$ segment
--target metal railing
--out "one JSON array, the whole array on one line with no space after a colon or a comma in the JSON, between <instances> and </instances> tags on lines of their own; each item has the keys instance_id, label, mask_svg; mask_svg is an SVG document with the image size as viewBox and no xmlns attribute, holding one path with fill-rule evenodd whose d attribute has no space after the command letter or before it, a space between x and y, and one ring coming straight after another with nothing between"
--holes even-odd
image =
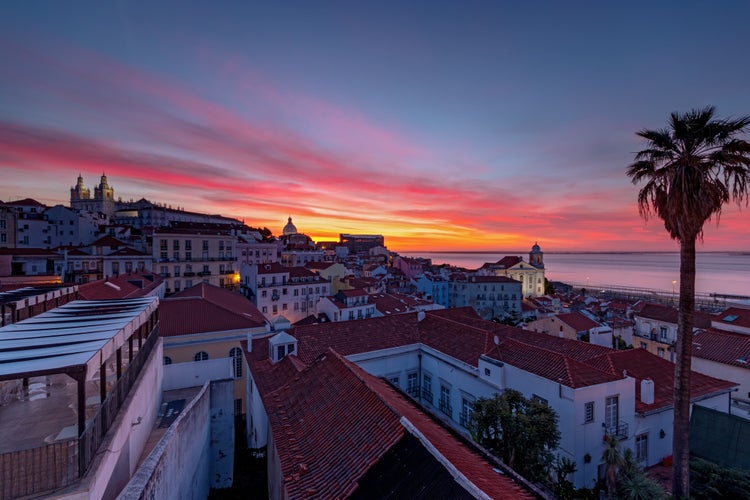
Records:
<instances>
[{"instance_id":1,"label":"metal railing","mask_svg":"<svg viewBox=\"0 0 750 500\"><path fill-rule=\"evenodd\" d=\"M621 420L617 424L613 424L609 426L605 426L605 431L608 436L613 437L619 440L624 440L628 438L629 432L629 424Z\"/></svg>"},{"instance_id":2,"label":"metal railing","mask_svg":"<svg viewBox=\"0 0 750 500\"><path fill-rule=\"evenodd\" d=\"M102 442L104 437L114 421L120 408L137 380L141 370L158 340L158 323L140 348L131 362L116 382L100 407L79 438L79 475L83 476Z\"/></svg>"},{"instance_id":3,"label":"metal railing","mask_svg":"<svg viewBox=\"0 0 750 500\"><path fill-rule=\"evenodd\" d=\"M59 441L40 447L0 454L0 499L6 499L39 495L43 493L68 486L78 480L78 469L76 459L77 439Z\"/></svg>"}]
</instances>

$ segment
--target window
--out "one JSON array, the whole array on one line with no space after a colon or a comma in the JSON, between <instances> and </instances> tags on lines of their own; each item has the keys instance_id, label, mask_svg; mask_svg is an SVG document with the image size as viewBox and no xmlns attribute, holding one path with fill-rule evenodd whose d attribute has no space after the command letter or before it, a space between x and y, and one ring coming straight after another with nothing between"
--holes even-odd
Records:
<instances>
[{"instance_id":1,"label":"window","mask_svg":"<svg viewBox=\"0 0 750 500\"><path fill-rule=\"evenodd\" d=\"M202 249L203 251L207 251L208 249L208 240L202 240Z\"/></svg>"},{"instance_id":2,"label":"window","mask_svg":"<svg viewBox=\"0 0 750 500\"><path fill-rule=\"evenodd\" d=\"M234 416L238 416L242 415L242 400L243 399L239 398L234 400Z\"/></svg>"},{"instance_id":3,"label":"window","mask_svg":"<svg viewBox=\"0 0 750 500\"><path fill-rule=\"evenodd\" d=\"M413 397L417 397L419 391L418 380L418 376L417 372L412 372L407 374L407 393Z\"/></svg>"},{"instance_id":4,"label":"window","mask_svg":"<svg viewBox=\"0 0 750 500\"><path fill-rule=\"evenodd\" d=\"M242 378L242 351L239 347L235 347L230 350L229 355L232 359L232 363L233 367L234 375L235 378Z\"/></svg>"},{"instance_id":5,"label":"window","mask_svg":"<svg viewBox=\"0 0 750 500\"><path fill-rule=\"evenodd\" d=\"M274 315L278 314L278 307L277 305L273 305L272 310Z\"/></svg>"},{"instance_id":6,"label":"window","mask_svg":"<svg viewBox=\"0 0 750 500\"><path fill-rule=\"evenodd\" d=\"M163 359L163 364L166 365L170 365L172 364L172 360L170 357L166 356L164 356Z\"/></svg>"},{"instance_id":7,"label":"window","mask_svg":"<svg viewBox=\"0 0 750 500\"><path fill-rule=\"evenodd\" d=\"M462 397L462 404L460 418L460 425L465 428L469 428L472 422L473 406L474 402L472 398Z\"/></svg>"},{"instance_id":8,"label":"window","mask_svg":"<svg viewBox=\"0 0 750 500\"><path fill-rule=\"evenodd\" d=\"M268 310L267 306L262 306L262 313L266 314L267 312L267 308Z\"/></svg>"},{"instance_id":9,"label":"window","mask_svg":"<svg viewBox=\"0 0 750 500\"><path fill-rule=\"evenodd\" d=\"M658 347L657 349L657 353L659 357L664 358L665 356L665 349L661 347Z\"/></svg>"},{"instance_id":10,"label":"window","mask_svg":"<svg viewBox=\"0 0 750 500\"><path fill-rule=\"evenodd\" d=\"M637 436L635 441L636 451L636 460L639 462L648 462L648 434L644 433Z\"/></svg>"},{"instance_id":11,"label":"window","mask_svg":"<svg viewBox=\"0 0 750 500\"><path fill-rule=\"evenodd\" d=\"M431 390L432 384L432 380L431 375L425 373L423 374L422 393L422 398L431 404L433 401L433 396Z\"/></svg>"},{"instance_id":12,"label":"window","mask_svg":"<svg viewBox=\"0 0 750 500\"><path fill-rule=\"evenodd\" d=\"M388 381L392 384L398 387L400 382L400 378L399 375L394 375L396 376L392 376L388 377Z\"/></svg>"},{"instance_id":13,"label":"window","mask_svg":"<svg viewBox=\"0 0 750 500\"><path fill-rule=\"evenodd\" d=\"M261 291L261 297L267 297L267 292L268 291L265 290Z\"/></svg>"},{"instance_id":14,"label":"window","mask_svg":"<svg viewBox=\"0 0 750 500\"><path fill-rule=\"evenodd\" d=\"M531 399L546 406L548 406L548 400L537 395L536 394L532 394L532 398Z\"/></svg>"},{"instance_id":15,"label":"window","mask_svg":"<svg viewBox=\"0 0 750 500\"><path fill-rule=\"evenodd\" d=\"M607 428L608 432L612 432L611 429L614 429L616 434L616 429L619 419L619 397L617 396L606 397L605 408L605 427Z\"/></svg>"},{"instance_id":16,"label":"window","mask_svg":"<svg viewBox=\"0 0 750 500\"><path fill-rule=\"evenodd\" d=\"M286 311L288 309L288 305L287 303L283 303L282 306L282 310Z\"/></svg>"},{"instance_id":17,"label":"window","mask_svg":"<svg viewBox=\"0 0 750 500\"><path fill-rule=\"evenodd\" d=\"M199 351L201 352L196 353L194 357L194 361L204 361L209 359L209 358L208 354L204 351Z\"/></svg>"},{"instance_id":18,"label":"window","mask_svg":"<svg viewBox=\"0 0 750 500\"><path fill-rule=\"evenodd\" d=\"M640 342L640 348L643 349L647 349L647 344L644 342Z\"/></svg>"},{"instance_id":19,"label":"window","mask_svg":"<svg viewBox=\"0 0 750 500\"><path fill-rule=\"evenodd\" d=\"M585 423L590 423L594 421L594 402L587 402L585 405Z\"/></svg>"},{"instance_id":20,"label":"window","mask_svg":"<svg viewBox=\"0 0 750 500\"><path fill-rule=\"evenodd\" d=\"M191 244L191 240L185 240L185 250L190 250L192 249Z\"/></svg>"},{"instance_id":21,"label":"window","mask_svg":"<svg viewBox=\"0 0 750 500\"><path fill-rule=\"evenodd\" d=\"M439 410L443 413L452 418L452 407L450 401L450 387L449 387L441 383L440 389Z\"/></svg>"},{"instance_id":22,"label":"window","mask_svg":"<svg viewBox=\"0 0 750 500\"><path fill-rule=\"evenodd\" d=\"M179 251L180 247L180 243L179 240L173 240L173 250L175 251Z\"/></svg>"},{"instance_id":23,"label":"window","mask_svg":"<svg viewBox=\"0 0 750 500\"><path fill-rule=\"evenodd\" d=\"M285 347L284 345L280 345L278 346L277 347L277 359L280 360L285 356Z\"/></svg>"},{"instance_id":24,"label":"window","mask_svg":"<svg viewBox=\"0 0 750 500\"><path fill-rule=\"evenodd\" d=\"M660 340L665 341L667 340L667 334L668 330L667 327L662 326L661 328L660 326Z\"/></svg>"}]
</instances>

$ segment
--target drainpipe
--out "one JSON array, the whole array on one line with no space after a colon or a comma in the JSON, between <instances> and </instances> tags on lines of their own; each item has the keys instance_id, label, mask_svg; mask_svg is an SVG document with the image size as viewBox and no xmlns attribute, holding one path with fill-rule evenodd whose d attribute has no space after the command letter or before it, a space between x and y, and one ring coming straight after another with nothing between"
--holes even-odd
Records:
<instances>
[{"instance_id":1,"label":"drainpipe","mask_svg":"<svg viewBox=\"0 0 750 500\"><path fill-rule=\"evenodd\" d=\"M422 374L422 354L418 352L418 400L421 404L421 394Z\"/></svg>"}]
</instances>

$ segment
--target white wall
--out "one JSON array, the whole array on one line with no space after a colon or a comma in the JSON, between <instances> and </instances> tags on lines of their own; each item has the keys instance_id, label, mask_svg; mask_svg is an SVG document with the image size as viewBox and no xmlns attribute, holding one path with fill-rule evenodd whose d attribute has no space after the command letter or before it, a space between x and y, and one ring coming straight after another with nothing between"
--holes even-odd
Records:
<instances>
[{"instance_id":1,"label":"white wall","mask_svg":"<svg viewBox=\"0 0 750 500\"><path fill-rule=\"evenodd\" d=\"M112 498L126 485L135 470L147 440L154 426L161 401L162 369L162 340L159 339L146 363L142 368L140 375L102 443L90 466L89 471L81 481L76 491L58 498L90 499Z\"/></svg>"},{"instance_id":2,"label":"white wall","mask_svg":"<svg viewBox=\"0 0 750 500\"><path fill-rule=\"evenodd\" d=\"M162 390L166 391L190 387L201 386L208 381L229 378L233 378L232 358L227 357L225 358L217 358L200 361L194 361L164 365L164 377Z\"/></svg>"},{"instance_id":3,"label":"white wall","mask_svg":"<svg viewBox=\"0 0 750 500\"><path fill-rule=\"evenodd\" d=\"M197 499L205 499L209 494L210 419L209 415L210 399L209 383L205 383L197 396L190 401L144 461L138 472L117 498L122 499L154 498L168 500Z\"/></svg>"},{"instance_id":4,"label":"white wall","mask_svg":"<svg viewBox=\"0 0 750 500\"><path fill-rule=\"evenodd\" d=\"M717 378L734 382L739 384L739 390L733 394L733 397L746 400L750 399L750 368L744 368L725 364L693 356L691 364L692 370Z\"/></svg>"}]
</instances>

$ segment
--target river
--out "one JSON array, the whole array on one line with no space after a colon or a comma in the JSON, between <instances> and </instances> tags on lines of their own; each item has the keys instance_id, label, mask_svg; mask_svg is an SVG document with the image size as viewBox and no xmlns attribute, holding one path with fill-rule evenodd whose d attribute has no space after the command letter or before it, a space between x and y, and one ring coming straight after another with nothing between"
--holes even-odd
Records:
<instances>
[{"instance_id":1,"label":"river","mask_svg":"<svg viewBox=\"0 0 750 500\"><path fill-rule=\"evenodd\" d=\"M592 288L605 288L609 285L613 286L645 288L667 292L679 291L679 254L671 252L648 252L642 253L544 253L545 275L549 280L588 286ZM708 252L696 254L696 293L703 294L717 293L722 294L750 296L750 252ZM495 262L507 255L518 255L528 262L528 253L400 252L404 256L430 258L434 264L446 263L474 270L487 262Z\"/></svg>"}]
</instances>

